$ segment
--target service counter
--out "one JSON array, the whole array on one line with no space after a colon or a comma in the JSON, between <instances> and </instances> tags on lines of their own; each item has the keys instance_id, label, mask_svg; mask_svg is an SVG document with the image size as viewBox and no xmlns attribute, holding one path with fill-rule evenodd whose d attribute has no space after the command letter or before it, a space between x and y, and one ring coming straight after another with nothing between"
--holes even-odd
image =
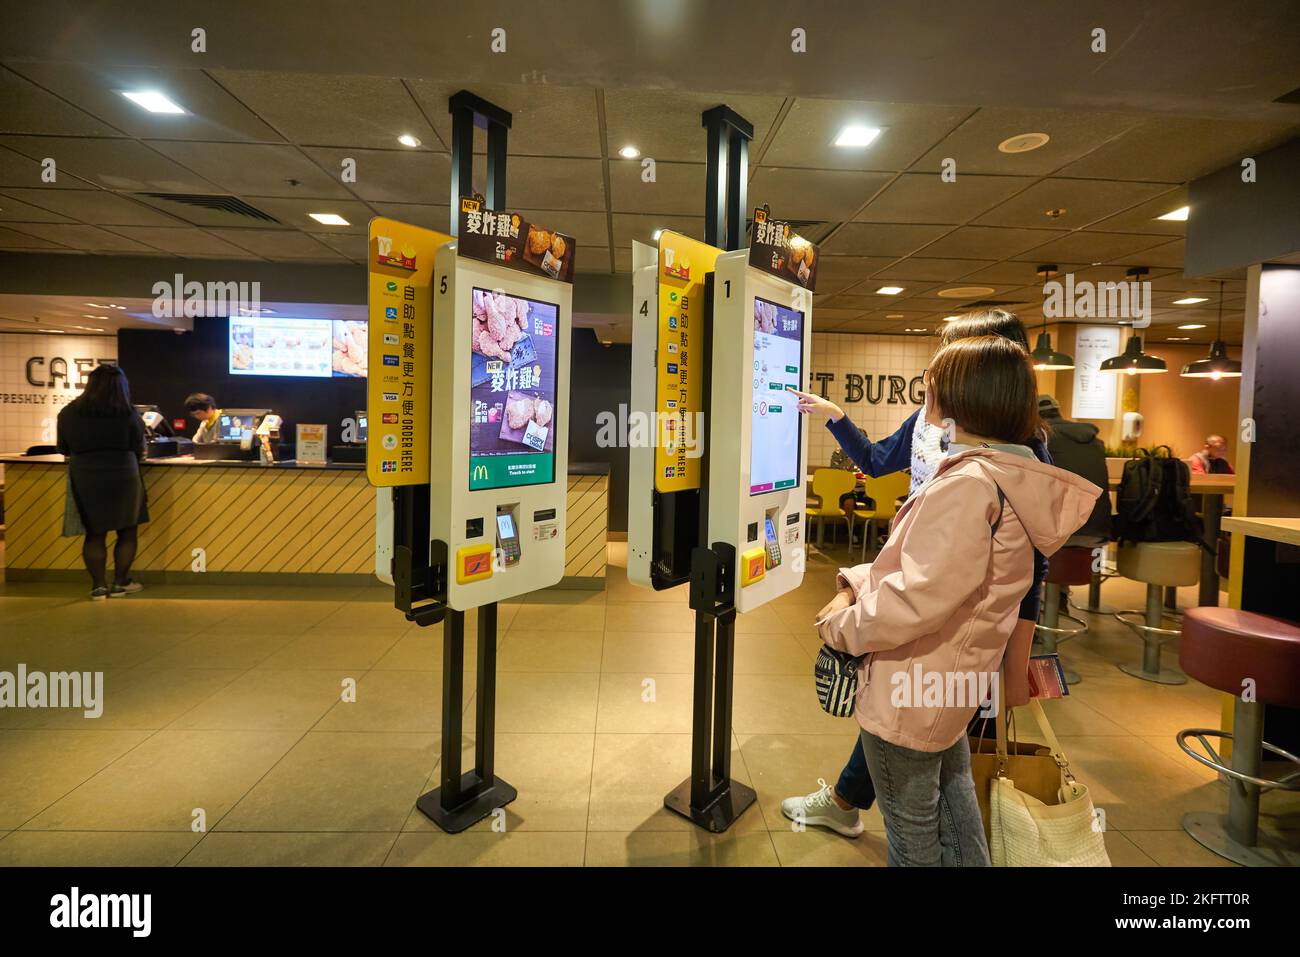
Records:
<instances>
[{"instance_id":1,"label":"service counter","mask_svg":"<svg viewBox=\"0 0 1300 957\"><path fill-rule=\"evenodd\" d=\"M151 519L140 527L139 549L133 572L141 581L228 584L374 583L375 496L362 465L345 463L309 466L289 461L266 465L255 462L198 460L180 457L145 461L143 468ZM81 560L81 537L62 537L66 482L65 457L49 456L0 456L4 477L4 574L7 581L80 580L86 576ZM604 588L608 513L608 466L572 464L568 480L568 517L565 586Z\"/></svg>"}]
</instances>

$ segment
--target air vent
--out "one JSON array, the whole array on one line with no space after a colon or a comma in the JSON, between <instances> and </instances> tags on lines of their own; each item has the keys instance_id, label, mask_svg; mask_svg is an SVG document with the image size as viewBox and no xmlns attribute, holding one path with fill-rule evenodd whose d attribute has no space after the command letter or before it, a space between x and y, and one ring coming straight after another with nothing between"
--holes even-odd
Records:
<instances>
[{"instance_id":1,"label":"air vent","mask_svg":"<svg viewBox=\"0 0 1300 957\"><path fill-rule=\"evenodd\" d=\"M279 224L279 220L269 214L246 203L235 196L225 195L146 192L139 195L162 201L175 203L235 215L266 222Z\"/></svg>"}]
</instances>

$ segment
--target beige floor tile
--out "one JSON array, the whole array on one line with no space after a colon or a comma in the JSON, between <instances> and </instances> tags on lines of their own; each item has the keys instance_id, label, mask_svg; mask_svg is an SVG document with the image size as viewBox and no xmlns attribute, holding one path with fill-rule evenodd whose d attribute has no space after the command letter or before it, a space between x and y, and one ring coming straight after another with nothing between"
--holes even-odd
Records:
<instances>
[{"instance_id":1,"label":"beige floor tile","mask_svg":"<svg viewBox=\"0 0 1300 957\"><path fill-rule=\"evenodd\" d=\"M1173 760L1157 753L1144 742L1132 736L1085 736L1063 735L1059 738L1076 777L1089 787L1094 805L1106 813L1107 827L1127 832L1133 830L1180 829L1183 814L1203 807L1204 800L1198 793L1201 779Z\"/></svg>"},{"instance_id":2,"label":"beige floor tile","mask_svg":"<svg viewBox=\"0 0 1300 957\"><path fill-rule=\"evenodd\" d=\"M696 641L692 633L668 634L643 631L639 632L606 632L603 646L602 671L607 673L616 672L633 672L645 674L693 674Z\"/></svg>"},{"instance_id":3,"label":"beige floor tile","mask_svg":"<svg viewBox=\"0 0 1300 957\"><path fill-rule=\"evenodd\" d=\"M497 690L496 728L501 732L590 732L595 730L600 675L593 673L582 674L562 673L529 673L509 672L498 675Z\"/></svg>"},{"instance_id":4,"label":"beige floor tile","mask_svg":"<svg viewBox=\"0 0 1300 957\"><path fill-rule=\"evenodd\" d=\"M674 674L647 675L636 673L606 674L600 675L600 694L596 728L599 733L690 733L693 705L693 680L690 675Z\"/></svg>"},{"instance_id":5,"label":"beige floor tile","mask_svg":"<svg viewBox=\"0 0 1300 957\"><path fill-rule=\"evenodd\" d=\"M1106 831L1104 835L1104 840L1107 852L1113 867L1145 867L1158 866L1158 862L1151 857L1135 844L1132 839L1132 835L1111 829ZM1154 832L1158 833L1173 833L1171 832Z\"/></svg>"},{"instance_id":6,"label":"beige floor tile","mask_svg":"<svg viewBox=\"0 0 1300 957\"><path fill-rule=\"evenodd\" d=\"M217 831L208 833L181 862L182 866L216 867L225 866L252 867L281 867L310 866L314 867L359 866L370 867L382 865L397 837L396 833L266 833Z\"/></svg>"},{"instance_id":7,"label":"beige floor tile","mask_svg":"<svg viewBox=\"0 0 1300 957\"><path fill-rule=\"evenodd\" d=\"M56 730L0 731L0 829L17 828L94 776L103 768L150 736L145 731Z\"/></svg>"},{"instance_id":8,"label":"beige floor tile","mask_svg":"<svg viewBox=\"0 0 1300 957\"><path fill-rule=\"evenodd\" d=\"M644 632L648 627L661 633L695 634L695 613L685 605L668 605L652 602L621 602L609 604L606 610L605 629L607 633L616 634Z\"/></svg>"},{"instance_id":9,"label":"beige floor tile","mask_svg":"<svg viewBox=\"0 0 1300 957\"><path fill-rule=\"evenodd\" d=\"M11 668L19 662L25 663L29 671L103 671L132 667L153 658L184 641L186 637L161 631L147 632L100 632L89 630L73 634L45 632L25 636L11 643L6 650L6 662L0 665Z\"/></svg>"},{"instance_id":10,"label":"beige floor tile","mask_svg":"<svg viewBox=\"0 0 1300 957\"><path fill-rule=\"evenodd\" d=\"M398 831L407 818L436 759L437 738L432 733L350 732L313 732L304 736L238 803L213 831Z\"/></svg>"},{"instance_id":11,"label":"beige floor tile","mask_svg":"<svg viewBox=\"0 0 1300 957\"><path fill-rule=\"evenodd\" d=\"M819 867L852 867L857 866L886 867L887 843L883 832L868 830L852 840L819 828L808 828L800 833L792 830L771 832L771 838L782 866Z\"/></svg>"},{"instance_id":12,"label":"beige floor tile","mask_svg":"<svg viewBox=\"0 0 1300 957\"><path fill-rule=\"evenodd\" d=\"M555 599L525 603L519 607L509 626L510 630L518 629L528 631L552 630L557 633L579 631L604 631L607 611L602 595L599 600L589 597L583 592L568 593L576 597L566 601L562 593Z\"/></svg>"},{"instance_id":13,"label":"beige floor tile","mask_svg":"<svg viewBox=\"0 0 1300 957\"><path fill-rule=\"evenodd\" d=\"M588 835L585 865L599 867L624 866L647 867L683 866L728 867L778 866L779 860L770 835L760 831L736 832L732 830L718 836L695 828L690 831L593 832Z\"/></svg>"},{"instance_id":14,"label":"beige floor tile","mask_svg":"<svg viewBox=\"0 0 1300 957\"><path fill-rule=\"evenodd\" d=\"M1131 731L1151 735L1174 735L1181 729L1191 727L1217 727L1219 722L1218 693L1199 685L1172 686L1155 684L1116 671L1110 676L1090 677L1071 689L1071 695L1097 712Z\"/></svg>"},{"instance_id":15,"label":"beige floor tile","mask_svg":"<svg viewBox=\"0 0 1300 957\"><path fill-rule=\"evenodd\" d=\"M210 669L233 668L245 670L259 665L284 646L295 640L294 636L280 633L246 632L230 629L218 625L171 646L140 663L138 669L162 669L169 668Z\"/></svg>"},{"instance_id":16,"label":"beige floor tile","mask_svg":"<svg viewBox=\"0 0 1300 957\"><path fill-rule=\"evenodd\" d=\"M198 842L202 835L191 833L155 833L72 831L17 831L0 840L0 867L170 867L176 865Z\"/></svg>"},{"instance_id":17,"label":"beige floor tile","mask_svg":"<svg viewBox=\"0 0 1300 957\"><path fill-rule=\"evenodd\" d=\"M691 741L689 734L618 734L596 734L590 813L587 827L589 832L678 831L694 830L696 826L663 806L664 796L686 780L690 773ZM762 815L752 806L731 827L736 832L765 830ZM732 778L746 784L751 782L738 750L732 749Z\"/></svg>"},{"instance_id":18,"label":"beige floor tile","mask_svg":"<svg viewBox=\"0 0 1300 957\"><path fill-rule=\"evenodd\" d=\"M1180 830L1125 830L1122 835L1135 845L1139 851L1159 866L1174 867L1234 867L1239 866L1205 849L1185 832ZM1112 857L1112 863L1120 866L1116 860Z\"/></svg>"},{"instance_id":19,"label":"beige floor tile","mask_svg":"<svg viewBox=\"0 0 1300 957\"><path fill-rule=\"evenodd\" d=\"M76 709L49 709L28 714L41 714L43 718L38 726L75 730L91 727L99 730L116 729L158 730L229 686L244 672L238 669L177 669L143 670L137 668L104 674L102 717L86 719L83 711Z\"/></svg>"},{"instance_id":20,"label":"beige floor tile","mask_svg":"<svg viewBox=\"0 0 1300 957\"><path fill-rule=\"evenodd\" d=\"M1087 690L1078 691L1072 686L1070 695L1064 698L1044 701L1043 707L1053 730L1057 735L1128 735L1132 732L1122 724L1087 704ZM1025 714L1026 719L1018 729L1034 740L1045 740L1038 732L1037 726L1029 715ZM1121 722L1123 715L1115 715Z\"/></svg>"},{"instance_id":21,"label":"beige floor tile","mask_svg":"<svg viewBox=\"0 0 1300 957\"><path fill-rule=\"evenodd\" d=\"M518 798L504 808L505 819L486 818L471 827L471 831L545 831L585 831L588 816L594 744L594 734L535 734L503 733L496 736L495 773L518 791ZM437 831L437 826L419 811L409 816L403 829L407 831ZM467 734L462 755L462 770L467 771L474 767L474 738ZM439 785L440 768L436 768L424 787L430 790Z\"/></svg>"},{"instance_id":22,"label":"beige floor tile","mask_svg":"<svg viewBox=\"0 0 1300 957\"><path fill-rule=\"evenodd\" d=\"M763 674L804 676L811 684L812 668L809 658L796 639L789 635L752 634L748 635L737 635L735 642L735 660L734 673L738 675Z\"/></svg>"},{"instance_id":23,"label":"beige floor tile","mask_svg":"<svg viewBox=\"0 0 1300 957\"><path fill-rule=\"evenodd\" d=\"M529 631L515 627L510 630L508 642L498 650L498 672L587 672L598 673L601 669L603 634L599 632L577 631Z\"/></svg>"},{"instance_id":24,"label":"beige floor tile","mask_svg":"<svg viewBox=\"0 0 1300 957\"><path fill-rule=\"evenodd\" d=\"M279 670L257 669L246 673L176 719L170 727L177 730L256 731L306 731L324 716L343 693L343 680L360 676L328 671Z\"/></svg>"},{"instance_id":25,"label":"beige floor tile","mask_svg":"<svg viewBox=\"0 0 1300 957\"><path fill-rule=\"evenodd\" d=\"M366 674L358 680L355 700L350 702L338 699L313 729L319 731L437 732L441 729L442 672L410 671L375 671ZM472 683L463 692L466 704L472 701Z\"/></svg>"},{"instance_id":26,"label":"beige floor tile","mask_svg":"<svg viewBox=\"0 0 1300 957\"><path fill-rule=\"evenodd\" d=\"M443 666L443 643L442 624L423 628L418 627L408 631L372 666L374 670L430 671L441 671ZM467 628L464 641L464 671L475 672L477 667L477 635ZM506 640L498 634L498 658Z\"/></svg>"},{"instance_id":27,"label":"beige floor tile","mask_svg":"<svg viewBox=\"0 0 1300 957\"><path fill-rule=\"evenodd\" d=\"M258 665L259 669L281 670L286 669L314 669L334 671L362 672L372 667L394 647L403 635L396 630L389 632L318 632L313 630L293 640Z\"/></svg>"},{"instance_id":28,"label":"beige floor tile","mask_svg":"<svg viewBox=\"0 0 1300 957\"><path fill-rule=\"evenodd\" d=\"M737 615L735 631L738 636L753 635L791 635L791 629L771 607L764 606L749 612Z\"/></svg>"},{"instance_id":29,"label":"beige floor tile","mask_svg":"<svg viewBox=\"0 0 1300 957\"><path fill-rule=\"evenodd\" d=\"M516 832L496 833L488 831L463 833L455 835L431 832L408 832L399 836L386 862L387 866L514 866L529 867L582 866L587 835L582 832Z\"/></svg>"},{"instance_id":30,"label":"beige floor tile","mask_svg":"<svg viewBox=\"0 0 1300 957\"><path fill-rule=\"evenodd\" d=\"M804 675L736 675L735 680L734 709L734 727L737 733L821 733L844 735L848 728L848 738L852 736L852 719L834 718L820 709L810 670Z\"/></svg>"},{"instance_id":31,"label":"beige floor tile","mask_svg":"<svg viewBox=\"0 0 1300 957\"><path fill-rule=\"evenodd\" d=\"M203 809L210 829L289 749L299 735L292 732L204 731L163 730L156 733L27 823L27 829L56 830L191 831L194 809ZM87 732L66 732L83 736Z\"/></svg>"},{"instance_id":32,"label":"beige floor tile","mask_svg":"<svg viewBox=\"0 0 1300 957\"><path fill-rule=\"evenodd\" d=\"M741 754L759 797L759 804L766 826L774 832L794 831L794 825L780 810L781 801L788 797L808 794L818 789L821 779L835 787L855 744L856 723L844 721L844 735L838 736L815 734L737 734ZM883 832L884 825L877 806L859 813L866 829Z\"/></svg>"},{"instance_id":33,"label":"beige floor tile","mask_svg":"<svg viewBox=\"0 0 1300 957\"><path fill-rule=\"evenodd\" d=\"M295 635L303 633L343 608L343 603L335 600L258 600L239 602L237 610L221 624L233 630L251 632L274 632Z\"/></svg>"}]
</instances>

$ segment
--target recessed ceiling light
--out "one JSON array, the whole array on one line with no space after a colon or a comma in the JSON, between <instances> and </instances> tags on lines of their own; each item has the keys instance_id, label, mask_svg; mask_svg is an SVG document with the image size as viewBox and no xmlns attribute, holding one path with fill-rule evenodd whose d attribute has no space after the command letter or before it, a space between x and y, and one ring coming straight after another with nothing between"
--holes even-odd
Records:
<instances>
[{"instance_id":1,"label":"recessed ceiling light","mask_svg":"<svg viewBox=\"0 0 1300 957\"><path fill-rule=\"evenodd\" d=\"M1180 330L1195 330L1204 329L1206 325L1193 323L1191 324L1183 324L1176 327Z\"/></svg>"},{"instance_id":2,"label":"recessed ceiling light","mask_svg":"<svg viewBox=\"0 0 1300 957\"><path fill-rule=\"evenodd\" d=\"M1208 298L1202 297L1189 296L1178 300L1174 300L1172 304L1181 305L1188 305L1206 302Z\"/></svg>"},{"instance_id":3,"label":"recessed ceiling light","mask_svg":"<svg viewBox=\"0 0 1300 957\"><path fill-rule=\"evenodd\" d=\"M1166 341L1175 342L1190 341L1190 337L1167 337Z\"/></svg>"},{"instance_id":4,"label":"recessed ceiling light","mask_svg":"<svg viewBox=\"0 0 1300 957\"><path fill-rule=\"evenodd\" d=\"M124 97L151 113L170 114L185 114L185 110L161 92L152 90L148 91L120 91Z\"/></svg>"},{"instance_id":5,"label":"recessed ceiling light","mask_svg":"<svg viewBox=\"0 0 1300 957\"><path fill-rule=\"evenodd\" d=\"M838 147L853 148L861 148L869 146L879 135L881 131L879 128L855 124L851 124L841 128L834 141L834 145Z\"/></svg>"},{"instance_id":6,"label":"recessed ceiling light","mask_svg":"<svg viewBox=\"0 0 1300 957\"><path fill-rule=\"evenodd\" d=\"M876 290L876 294L883 295L896 295L904 291L904 287L894 286L882 286Z\"/></svg>"},{"instance_id":7,"label":"recessed ceiling light","mask_svg":"<svg viewBox=\"0 0 1300 957\"><path fill-rule=\"evenodd\" d=\"M96 320L109 320L108 316L101 315L83 314L83 318L86 318Z\"/></svg>"},{"instance_id":8,"label":"recessed ceiling light","mask_svg":"<svg viewBox=\"0 0 1300 957\"><path fill-rule=\"evenodd\" d=\"M993 294L995 291L994 287L980 286L971 286L967 287L954 287L938 291L936 295L942 298L975 299Z\"/></svg>"},{"instance_id":9,"label":"recessed ceiling light","mask_svg":"<svg viewBox=\"0 0 1300 957\"><path fill-rule=\"evenodd\" d=\"M956 321L961 317L957 315L945 316L943 320L945 322L951 322Z\"/></svg>"},{"instance_id":10,"label":"recessed ceiling light","mask_svg":"<svg viewBox=\"0 0 1300 957\"><path fill-rule=\"evenodd\" d=\"M887 314L885 318L893 319L897 319L904 318L904 314L898 313L896 314Z\"/></svg>"},{"instance_id":11,"label":"recessed ceiling light","mask_svg":"<svg viewBox=\"0 0 1300 957\"><path fill-rule=\"evenodd\" d=\"M1046 144L1050 139L1049 134L1041 132L1018 134L999 143L998 150L1005 153L1013 154L1026 152L1034 150Z\"/></svg>"},{"instance_id":12,"label":"recessed ceiling light","mask_svg":"<svg viewBox=\"0 0 1300 957\"><path fill-rule=\"evenodd\" d=\"M416 148L422 145L422 141L418 138L410 134L403 134L398 137L398 142L403 145L412 148Z\"/></svg>"},{"instance_id":13,"label":"recessed ceiling light","mask_svg":"<svg viewBox=\"0 0 1300 957\"><path fill-rule=\"evenodd\" d=\"M905 331L911 333L922 333L926 332L926 328L906 328Z\"/></svg>"},{"instance_id":14,"label":"recessed ceiling light","mask_svg":"<svg viewBox=\"0 0 1300 957\"><path fill-rule=\"evenodd\" d=\"M1184 206L1166 213L1155 218L1159 220L1172 221L1187 221L1189 214L1189 206Z\"/></svg>"},{"instance_id":15,"label":"recessed ceiling light","mask_svg":"<svg viewBox=\"0 0 1300 957\"><path fill-rule=\"evenodd\" d=\"M626 159L633 159L638 158L641 154L639 149L633 145L628 144L619 149L619 155Z\"/></svg>"},{"instance_id":16,"label":"recessed ceiling light","mask_svg":"<svg viewBox=\"0 0 1300 957\"><path fill-rule=\"evenodd\" d=\"M309 213L310 217L320 223L325 225L344 226L350 225L350 223L340 215L333 213Z\"/></svg>"}]
</instances>

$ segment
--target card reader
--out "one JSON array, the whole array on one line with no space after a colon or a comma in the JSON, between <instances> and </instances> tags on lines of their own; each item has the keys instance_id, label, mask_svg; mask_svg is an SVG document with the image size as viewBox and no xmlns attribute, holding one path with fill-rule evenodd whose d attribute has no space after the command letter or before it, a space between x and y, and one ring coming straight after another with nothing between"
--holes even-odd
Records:
<instances>
[{"instance_id":1,"label":"card reader","mask_svg":"<svg viewBox=\"0 0 1300 957\"><path fill-rule=\"evenodd\" d=\"M765 520L766 540L766 568L771 569L781 565L781 555L779 541L776 535L773 521L771 516L767 516Z\"/></svg>"},{"instance_id":2,"label":"card reader","mask_svg":"<svg viewBox=\"0 0 1300 957\"><path fill-rule=\"evenodd\" d=\"M509 567L518 563L521 556L520 540L513 513L513 508L509 506L498 506L496 515L497 527L497 541L503 567Z\"/></svg>"}]
</instances>

